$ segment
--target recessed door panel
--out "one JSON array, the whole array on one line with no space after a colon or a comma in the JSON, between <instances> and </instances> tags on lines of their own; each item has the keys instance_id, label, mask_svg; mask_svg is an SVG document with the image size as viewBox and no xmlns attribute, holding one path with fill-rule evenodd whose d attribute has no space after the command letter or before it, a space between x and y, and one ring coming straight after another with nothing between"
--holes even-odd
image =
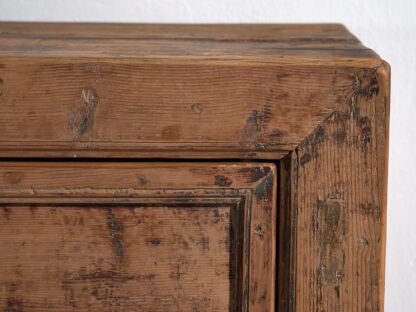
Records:
<instances>
[{"instance_id":1,"label":"recessed door panel","mask_svg":"<svg viewBox=\"0 0 416 312\"><path fill-rule=\"evenodd\" d=\"M247 311L267 311L274 303L275 168L270 164L188 163L0 163L0 307L7 311Z\"/></svg>"}]
</instances>

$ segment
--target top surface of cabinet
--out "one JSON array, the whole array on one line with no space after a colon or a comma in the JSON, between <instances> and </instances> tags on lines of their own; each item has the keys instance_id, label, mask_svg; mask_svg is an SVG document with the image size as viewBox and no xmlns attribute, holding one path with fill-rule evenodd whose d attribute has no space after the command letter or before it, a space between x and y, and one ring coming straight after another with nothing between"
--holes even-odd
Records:
<instances>
[{"instance_id":1,"label":"top surface of cabinet","mask_svg":"<svg viewBox=\"0 0 416 312\"><path fill-rule=\"evenodd\" d=\"M249 61L263 62L278 61L283 57L298 58L375 58L376 54L362 45L343 25L335 24L217 24L213 25L159 24L139 24L39 23L12 23L0 24L0 56L56 57L61 58L77 57L146 59L146 58L182 60L195 58L204 60Z\"/></svg>"}]
</instances>

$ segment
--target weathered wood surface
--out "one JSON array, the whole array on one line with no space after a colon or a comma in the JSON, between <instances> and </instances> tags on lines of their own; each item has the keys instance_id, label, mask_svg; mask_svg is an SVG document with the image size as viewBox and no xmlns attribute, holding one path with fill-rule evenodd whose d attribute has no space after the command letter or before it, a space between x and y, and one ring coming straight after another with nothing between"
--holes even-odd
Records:
<instances>
[{"instance_id":1,"label":"weathered wood surface","mask_svg":"<svg viewBox=\"0 0 416 312\"><path fill-rule=\"evenodd\" d=\"M274 307L275 260L276 172L273 164L208 164L150 163L143 164L127 163L18 163L0 162L0 309L7 311L251 311L272 311Z\"/></svg>"},{"instance_id":2,"label":"weathered wood surface","mask_svg":"<svg viewBox=\"0 0 416 312\"><path fill-rule=\"evenodd\" d=\"M356 82L350 96L289 155L281 163L281 177L286 181L281 190L281 199L280 214L283 218L280 223L280 256L279 305L282 311L383 311L384 289L385 245L387 170L390 67L384 63L379 67L358 72L355 78Z\"/></svg>"},{"instance_id":3,"label":"weathered wood surface","mask_svg":"<svg viewBox=\"0 0 416 312\"><path fill-rule=\"evenodd\" d=\"M0 157L74 157L129 158L280 159L277 304L279 311L301 312L310 311L383 311L386 197L390 72L389 66L372 51L366 48L342 25L172 25L0 23ZM178 206L192 197L194 207L201 208L201 198L206 205L218 205L227 210L236 205L233 190L254 189L245 173L226 169L213 164L192 172L193 165L115 164L98 163L91 168L81 164L53 164L15 164L13 171L4 171L4 184L0 191L0 200L21 207L35 203L47 210L48 204L80 206L118 204L121 219L129 204L140 210L151 202L163 210L174 196ZM257 243L250 250L252 270L274 257L273 237L264 237L276 224L270 213L252 217L250 234ZM260 311L269 311L273 288L268 268L246 282L238 281L236 286L249 289L249 306ZM260 195L253 197L253 205L271 205L269 193L266 200ZM258 287L263 287L265 275L270 286L263 297ZM247 194L236 199L247 203ZM155 189L162 190L155 202ZM221 197L220 204L210 195ZM96 208L94 213L99 214L105 211ZM269 221L264 232L264 219ZM89 188L93 180L97 188ZM232 222L226 218L220 222Z\"/></svg>"},{"instance_id":4,"label":"weathered wood surface","mask_svg":"<svg viewBox=\"0 0 416 312\"><path fill-rule=\"evenodd\" d=\"M337 24L222 24L135 24L124 23L120 24L114 23L46 23L2 22L1 37L67 38L96 38L119 39L123 38L132 39L162 39L177 40L181 39L206 40L253 41L303 41L308 42L313 41L346 42L357 43L357 39L344 26Z\"/></svg>"},{"instance_id":5,"label":"weathered wood surface","mask_svg":"<svg viewBox=\"0 0 416 312\"><path fill-rule=\"evenodd\" d=\"M356 72L364 68L374 68L382 63L375 53L365 47L341 25L151 25L127 25L0 23L0 157L18 157L24 152L27 157L108 157L231 158L281 158L294 148L341 103L349 96Z\"/></svg>"}]
</instances>

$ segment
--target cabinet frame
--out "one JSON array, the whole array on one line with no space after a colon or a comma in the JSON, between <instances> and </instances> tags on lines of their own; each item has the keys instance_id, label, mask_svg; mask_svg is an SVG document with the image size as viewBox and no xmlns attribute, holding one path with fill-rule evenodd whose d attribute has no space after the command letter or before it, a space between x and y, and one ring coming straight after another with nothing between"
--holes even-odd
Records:
<instances>
[{"instance_id":1,"label":"cabinet frame","mask_svg":"<svg viewBox=\"0 0 416 312\"><path fill-rule=\"evenodd\" d=\"M279 311L384 311L384 283L390 84L390 66L375 53L361 44L344 26L336 24L299 25L178 25L0 23L0 158L67 159L71 158L119 160L128 158L139 161L144 159L207 160L241 159L274 161L279 167L277 291L276 300Z\"/></svg>"}]
</instances>

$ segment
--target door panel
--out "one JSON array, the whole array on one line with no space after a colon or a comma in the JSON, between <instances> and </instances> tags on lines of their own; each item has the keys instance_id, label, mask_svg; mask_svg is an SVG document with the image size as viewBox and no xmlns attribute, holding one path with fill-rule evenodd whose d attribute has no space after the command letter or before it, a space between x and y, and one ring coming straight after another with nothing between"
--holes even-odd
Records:
<instances>
[{"instance_id":1,"label":"door panel","mask_svg":"<svg viewBox=\"0 0 416 312\"><path fill-rule=\"evenodd\" d=\"M4 163L0 164L0 297L0 308L9 311L249 311L267 311L274 307L275 233L275 168L272 164L231 163Z\"/></svg>"}]
</instances>

